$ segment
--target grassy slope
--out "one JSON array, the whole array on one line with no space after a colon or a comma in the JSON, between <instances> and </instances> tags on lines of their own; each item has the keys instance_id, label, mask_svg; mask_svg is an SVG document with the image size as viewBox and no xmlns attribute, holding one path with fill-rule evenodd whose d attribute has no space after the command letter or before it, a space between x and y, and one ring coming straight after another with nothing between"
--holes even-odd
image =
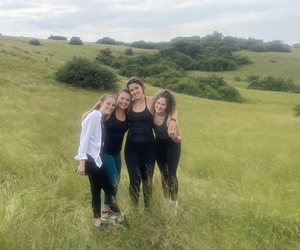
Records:
<instances>
[{"instance_id":1,"label":"grassy slope","mask_svg":"<svg viewBox=\"0 0 300 250\"><path fill-rule=\"evenodd\" d=\"M245 52L256 62L235 72L220 72L230 84L236 84L248 104L236 104L202 99L178 94L180 126L184 137L181 160L178 172L180 186L179 197L180 208L178 217L174 219L162 210L162 193L157 168L155 174L153 211L149 214L142 214L142 202L139 211L129 217L132 225L130 230L124 231L111 228L96 232L91 226L93 221L90 205L88 179L77 176L74 171L78 163L73 158L77 151L80 128L80 115L92 106L102 93L77 89L56 82L53 78L55 70L74 55L80 55L93 59L98 50L108 46L89 43L82 46L71 46L63 41L40 40L43 46L32 46L28 44L29 38L0 37L0 96L1 100L0 143L0 249L130 249L200 249L244 249L296 249L300 247L298 207L300 184L299 160L300 138L300 120L294 117L293 107L300 102L299 95L275 92L254 91L245 89L245 83L232 81L234 76L244 77L252 74L276 76L286 78L290 75L296 84L300 82L299 72L293 67L299 67L300 54L294 50L292 54L260 54ZM131 212L128 193L128 177L124 163L118 197L122 211ZM275 70L279 63L264 63L274 58L284 58L285 63ZM116 55L123 53L126 47L110 46ZM146 94L153 95L158 89L148 86ZM46 51L57 53L51 59ZM125 85L124 78L120 83L120 88ZM262 70L263 65L269 66Z\"/></svg>"},{"instance_id":2,"label":"grassy slope","mask_svg":"<svg viewBox=\"0 0 300 250\"><path fill-rule=\"evenodd\" d=\"M195 76L207 76L213 74L220 76L223 76L226 81L233 86L239 88L245 88L250 84L245 81L248 75L258 75L262 78L271 75L277 78L292 79L296 85L300 85L300 48L292 48L292 52L290 53L269 52L265 53L260 53L247 51L243 51L235 52L235 54L244 56L248 56L254 63L250 65L243 66L238 69L238 71L216 72L201 72L193 71L188 74ZM239 77L243 80L240 82L234 81L234 77Z\"/></svg>"}]
</instances>

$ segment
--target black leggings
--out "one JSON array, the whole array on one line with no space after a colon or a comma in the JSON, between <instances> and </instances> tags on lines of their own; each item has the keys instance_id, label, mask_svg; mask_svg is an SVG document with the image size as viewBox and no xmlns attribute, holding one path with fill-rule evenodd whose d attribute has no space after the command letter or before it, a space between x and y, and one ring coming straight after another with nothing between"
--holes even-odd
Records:
<instances>
[{"instance_id":1,"label":"black leggings","mask_svg":"<svg viewBox=\"0 0 300 250\"><path fill-rule=\"evenodd\" d=\"M152 196L152 180L154 171L156 150L155 152L155 141L148 143L143 143L131 142L127 140L125 147L125 159L130 180L129 192L134 205L138 207L138 203L139 197L141 180L142 182L145 208L149 208L150 197Z\"/></svg>"},{"instance_id":2,"label":"black leggings","mask_svg":"<svg viewBox=\"0 0 300 250\"><path fill-rule=\"evenodd\" d=\"M92 207L94 215L95 220L96 219L101 217L101 189L103 189L108 199L108 204L111 210L116 214L120 214L120 212L115 196L114 186L112 182L110 182L108 176L106 176L106 172L104 168L106 166L102 166L100 169L95 163L96 162L86 162L85 165L85 171L89 178L91 190L92 198Z\"/></svg>"},{"instance_id":3,"label":"black leggings","mask_svg":"<svg viewBox=\"0 0 300 250\"><path fill-rule=\"evenodd\" d=\"M176 143L170 137L163 140L156 138L156 150L157 164L160 170L161 174L163 191L164 191L164 197L167 198L171 197L172 200L177 200L178 190L178 180L176 174L181 152L181 143Z\"/></svg>"}]
</instances>

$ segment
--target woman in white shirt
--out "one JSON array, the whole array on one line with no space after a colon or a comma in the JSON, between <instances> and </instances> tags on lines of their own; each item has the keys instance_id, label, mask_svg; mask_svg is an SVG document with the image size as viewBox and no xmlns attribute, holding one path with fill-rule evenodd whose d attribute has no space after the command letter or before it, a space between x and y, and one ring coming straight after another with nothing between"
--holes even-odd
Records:
<instances>
[{"instance_id":1,"label":"woman in white shirt","mask_svg":"<svg viewBox=\"0 0 300 250\"><path fill-rule=\"evenodd\" d=\"M121 213L114 195L114 187L107 177L104 168L102 154L103 156L103 146L105 131L103 124L103 120L111 114L115 107L115 99L112 95L105 94L100 99L100 100L87 115L83 118L82 125L82 130L80 138L80 145L78 150L78 154L74 159L81 161L77 170L78 175L88 175L90 183L92 198L92 205L95 221L95 227L97 228L101 226L101 189L103 189L108 197L108 204L113 213L117 215L115 222L115 224L124 226L129 224Z\"/></svg>"}]
</instances>

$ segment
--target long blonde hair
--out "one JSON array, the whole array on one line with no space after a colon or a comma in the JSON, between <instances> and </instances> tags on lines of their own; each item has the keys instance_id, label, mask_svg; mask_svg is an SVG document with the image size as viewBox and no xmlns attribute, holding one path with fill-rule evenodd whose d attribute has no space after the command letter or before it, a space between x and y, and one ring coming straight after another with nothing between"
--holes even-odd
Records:
<instances>
[{"instance_id":1,"label":"long blonde hair","mask_svg":"<svg viewBox=\"0 0 300 250\"><path fill-rule=\"evenodd\" d=\"M99 110L101 106L100 103L100 102L104 102L106 99L110 97L110 98L114 98L114 99L116 98L112 95L108 94L105 94L101 96L99 101L95 104L93 108L83 114L82 119L83 122L89 113L90 114L93 110Z\"/></svg>"}]
</instances>

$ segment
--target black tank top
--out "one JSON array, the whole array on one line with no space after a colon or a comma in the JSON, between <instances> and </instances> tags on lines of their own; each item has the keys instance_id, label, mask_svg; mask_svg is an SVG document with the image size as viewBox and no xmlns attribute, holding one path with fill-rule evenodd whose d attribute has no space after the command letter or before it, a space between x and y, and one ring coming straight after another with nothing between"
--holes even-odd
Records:
<instances>
[{"instance_id":1,"label":"black tank top","mask_svg":"<svg viewBox=\"0 0 300 250\"><path fill-rule=\"evenodd\" d=\"M125 116L125 120L123 121L118 120L114 111L108 120L104 122L104 125L106 130L106 134L104 142L104 146L103 150L105 154L115 155L119 153L121 151L122 145L123 140L125 132L128 130L128 122L127 115Z\"/></svg>"},{"instance_id":2,"label":"black tank top","mask_svg":"<svg viewBox=\"0 0 300 250\"><path fill-rule=\"evenodd\" d=\"M127 140L133 142L144 142L146 143L154 141L154 138L152 130L153 126L153 117L151 113L147 107L146 96L145 99L145 108L143 111L139 112L134 112L131 107L128 113L129 129L127 137Z\"/></svg>"},{"instance_id":3,"label":"black tank top","mask_svg":"<svg viewBox=\"0 0 300 250\"><path fill-rule=\"evenodd\" d=\"M168 117L168 115L166 115L164 120L162 124L163 125L158 125L153 122L153 127L155 132L155 136L160 139L167 139L169 136L167 131L168 131L167 123Z\"/></svg>"}]
</instances>

